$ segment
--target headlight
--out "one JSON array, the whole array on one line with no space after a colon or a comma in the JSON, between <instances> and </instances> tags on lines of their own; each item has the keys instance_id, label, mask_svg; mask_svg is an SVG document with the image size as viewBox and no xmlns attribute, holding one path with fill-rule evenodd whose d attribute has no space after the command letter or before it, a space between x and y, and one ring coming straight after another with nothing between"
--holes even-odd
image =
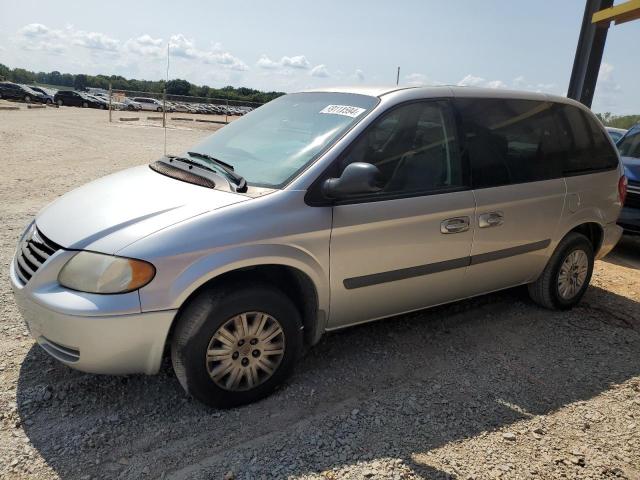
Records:
<instances>
[{"instance_id":1,"label":"headlight","mask_svg":"<svg viewBox=\"0 0 640 480\"><path fill-rule=\"evenodd\" d=\"M59 283L68 288L84 292L103 294L126 293L141 288L152 280L155 274L154 266L144 261L85 251L80 251L66 263L60 272L58 278Z\"/></svg>"}]
</instances>

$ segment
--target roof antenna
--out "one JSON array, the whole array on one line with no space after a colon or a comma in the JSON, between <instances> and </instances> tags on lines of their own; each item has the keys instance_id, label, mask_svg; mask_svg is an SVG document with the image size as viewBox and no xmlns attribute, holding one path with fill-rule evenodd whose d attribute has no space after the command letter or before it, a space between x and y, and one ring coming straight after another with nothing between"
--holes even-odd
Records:
<instances>
[{"instance_id":1,"label":"roof antenna","mask_svg":"<svg viewBox=\"0 0 640 480\"><path fill-rule=\"evenodd\" d=\"M398 66L397 69L397 73L396 86L400 85L399 84L400 68L400 66Z\"/></svg>"},{"instance_id":2,"label":"roof antenna","mask_svg":"<svg viewBox=\"0 0 640 480\"><path fill-rule=\"evenodd\" d=\"M167 63L166 76L166 80L163 91L163 116L164 138L164 157L167 153L167 138L166 115L166 94L167 84L169 80L170 55L170 41L167 44Z\"/></svg>"}]
</instances>

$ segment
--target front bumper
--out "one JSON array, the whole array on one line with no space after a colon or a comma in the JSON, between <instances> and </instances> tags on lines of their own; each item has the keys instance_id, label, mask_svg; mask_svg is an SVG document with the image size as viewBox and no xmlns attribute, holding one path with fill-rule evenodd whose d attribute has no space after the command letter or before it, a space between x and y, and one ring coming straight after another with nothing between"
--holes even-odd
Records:
<instances>
[{"instance_id":1,"label":"front bumper","mask_svg":"<svg viewBox=\"0 0 640 480\"><path fill-rule=\"evenodd\" d=\"M158 373L168 333L176 310L140 313L138 293L134 292L120 295L98 295L72 291L60 287L56 280L59 269L74 252L59 251L47 260L25 286L16 275L14 261L10 267L10 281L17 305L31 334L45 351L64 364L79 370L92 373L109 374Z\"/></svg>"},{"instance_id":2,"label":"front bumper","mask_svg":"<svg viewBox=\"0 0 640 480\"><path fill-rule=\"evenodd\" d=\"M621 212L618 220L618 224L624 229L625 233L640 234L640 208L625 206Z\"/></svg>"}]
</instances>

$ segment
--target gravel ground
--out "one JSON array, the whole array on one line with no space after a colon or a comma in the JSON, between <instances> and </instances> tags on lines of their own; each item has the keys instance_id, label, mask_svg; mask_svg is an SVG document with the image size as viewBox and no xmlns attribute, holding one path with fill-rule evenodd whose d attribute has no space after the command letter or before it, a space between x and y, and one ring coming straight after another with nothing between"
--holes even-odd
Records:
<instances>
[{"instance_id":1,"label":"gravel ground","mask_svg":"<svg viewBox=\"0 0 640 480\"><path fill-rule=\"evenodd\" d=\"M111 377L85 374L68 369L49 358L27 334L12 298L6 274L18 236L31 217L45 204L72 188L104 174L156 159L162 154L163 130L152 126L106 123L106 112L63 108L40 110L0 111L0 144L4 153L0 192L0 213L4 227L0 232L2 275L0 282L0 478L96 478L235 479L274 478L329 479L498 478L640 478L640 239L625 238L611 256L597 263L592 284L581 305L570 312L548 312L533 305L520 288L330 334L304 358L286 387L260 403L229 411L209 410L184 395L167 361L158 376ZM168 152L179 152L209 133L210 125L168 129Z\"/></svg>"}]
</instances>

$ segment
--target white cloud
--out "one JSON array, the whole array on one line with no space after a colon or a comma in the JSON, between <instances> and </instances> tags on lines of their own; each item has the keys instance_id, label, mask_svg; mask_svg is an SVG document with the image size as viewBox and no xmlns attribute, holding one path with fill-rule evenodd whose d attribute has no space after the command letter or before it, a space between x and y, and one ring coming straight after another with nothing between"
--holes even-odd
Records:
<instances>
[{"instance_id":1,"label":"white cloud","mask_svg":"<svg viewBox=\"0 0 640 480\"><path fill-rule=\"evenodd\" d=\"M321 64L316 66L311 70L310 74L311 76L325 78L330 76L329 72L324 64Z\"/></svg>"},{"instance_id":2,"label":"white cloud","mask_svg":"<svg viewBox=\"0 0 640 480\"><path fill-rule=\"evenodd\" d=\"M127 52L144 56L157 57L161 57L166 53L166 49L163 45L163 39L155 39L146 33L138 37L130 39L125 42L124 48Z\"/></svg>"},{"instance_id":3,"label":"white cloud","mask_svg":"<svg viewBox=\"0 0 640 480\"><path fill-rule=\"evenodd\" d=\"M614 69L613 65L610 64L606 62L602 62L599 71L599 79L602 81L607 81L611 80L611 77Z\"/></svg>"},{"instance_id":4,"label":"white cloud","mask_svg":"<svg viewBox=\"0 0 640 480\"><path fill-rule=\"evenodd\" d=\"M456 84L459 86L464 86L481 87L495 89L499 89L508 88L507 84L501 80L487 80L482 77L476 76L472 74L468 74L461 80ZM520 76L513 81L523 82L525 78Z\"/></svg>"},{"instance_id":5,"label":"white cloud","mask_svg":"<svg viewBox=\"0 0 640 480\"><path fill-rule=\"evenodd\" d=\"M412 86L421 86L426 85L430 83L426 75L418 73L412 73L405 76L404 79L407 85Z\"/></svg>"},{"instance_id":6,"label":"white cloud","mask_svg":"<svg viewBox=\"0 0 640 480\"><path fill-rule=\"evenodd\" d=\"M291 75L293 70L307 70L311 68L311 64L308 60L305 55L290 56L284 56L278 61L273 60L266 54L262 54L256 63L257 66L262 69L276 71L282 75ZM317 77L325 77L330 75L325 65L321 64L313 68L310 74Z\"/></svg>"},{"instance_id":7,"label":"white cloud","mask_svg":"<svg viewBox=\"0 0 640 480\"><path fill-rule=\"evenodd\" d=\"M521 75L514 78L511 83L511 87L515 89L522 90L533 91L543 93L562 94L558 89L557 84L553 83L532 83L527 80L524 76Z\"/></svg>"},{"instance_id":8,"label":"white cloud","mask_svg":"<svg viewBox=\"0 0 640 480\"><path fill-rule=\"evenodd\" d=\"M490 88L495 89L507 88L507 84L500 80L494 80L486 83L486 87Z\"/></svg>"},{"instance_id":9,"label":"white cloud","mask_svg":"<svg viewBox=\"0 0 640 480\"><path fill-rule=\"evenodd\" d=\"M303 54L298 56L289 57L283 56L280 62L282 66L295 68L300 69L306 69L310 68L310 63Z\"/></svg>"},{"instance_id":10,"label":"white cloud","mask_svg":"<svg viewBox=\"0 0 640 480\"><path fill-rule=\"evenodd\" d=\"M63 32L57 30L53 30L46 26L42 24L37 23L33 23L24 26L17 32L24 37L35 39L48 39L61 38L64 36Z\"/></svg>"},{"instance_id":11,"label":"white cloud","mask_svg":"<svg viewBox=\"0 0 640 480\"><path fill-rule=\"evenodd\" d=\"M198 57L198 52L195 48L194 42L183 35L184 34L179 33L171 36L169 44L170 52L171 56L180 57L189 59L193 59Z\"/></svg>"},{"instance_id":12,"label":"white cloud","mask_svg":"<svg viewBox=\"0 0 640 480\"><path fill-rule=\"evenodd\" d=\"M461 80L456 84L459 86L480 86L484 84L485 83L485 79L481 77L475 76L471 74L468 74Z\"/></svg>"},{"instance_id":13,"label":"white cloud","mask_svg":"<svg viewBox=\"0 0 640 480\"><path fill-rule=\"evenodd\" d=\"M210 50L206 51L196 48L194 41L181 34L176 34L171 36L170 41L170 56L193 60L199 60L207 64L213 64L220 65L232 70L243 71L250 69L244 62L230 53L222 50L222 45L218 43L213 44Z\"/></svg>"},{"instance_id":14,"label":"white cloud","mask_svg":"<svg viewBox=\"0 0 640 480\"><path fill-rule=\"evenodd\" d=\"M262 54L258 61L257 62L257 66L264 69L277 69L281 67L281 63L271 60L266 54Z\"/></svg>"},{"instance_id":15,"label":"white cloud","mask_svg":"<svg viewBox=\"0 0 640 480\"><path fill-rule=\"evenodd\" d=\"M599 74L594 95L594 103L599 109L608 110L614 109L618 106L622 89L620 85L616 82L614 74L615 67L607 62L602 62L599 70Z\"/></svg>"},{"instance_id":16,"label":"white cloud","mask_svg":"<svg viewBox=\"0 0 640 480\"><path fill-rule=\"evenodd\" d=\"M87 32L79 30L73 33L73 44L92 50L100 50L110 52L115 52L119 49L120 43L119 41L99 32Z\"/></svg>"}]
</instances>

